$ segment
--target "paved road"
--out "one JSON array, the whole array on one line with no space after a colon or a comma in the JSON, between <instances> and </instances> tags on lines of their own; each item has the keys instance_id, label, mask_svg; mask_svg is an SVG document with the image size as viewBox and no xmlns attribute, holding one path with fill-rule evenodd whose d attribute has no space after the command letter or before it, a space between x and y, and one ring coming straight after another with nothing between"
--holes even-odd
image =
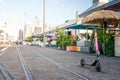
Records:
<instances>
[{"instance_id":1,"label":"paved road","mask_svg":"<svg viewBox=\"0 0 120 80\"><path fill-rule=\"evenodd\" d=\"M3 64L9 73L17 80L25 80L23 71L21 67L17 52L16 47L15 46L11 46L3 52L5 53L1 55L0 58L0 64Z\"/></svg>"},{"instance_id":2,"label":"paved road","mask_svg":"<svg viewBox=\"0 0 120 80\"><path fill-rule=\"evenodd\" d=\"M85 58L87 63L91 64L95 59L96 57L95 55L83 53L72 52L68 52L60 50L58 50L51 48L38 47L30 46L25 46L19 45L18 48L21 52L26 62L27 66L33 75L35 79L36 80L119 80L120 78L120 58L114 57L106 57L102 56L100 60L102 67L102 72L96 72L95 68L94 67L90 67L88 66L82 67L78 64L80 64L80 59ZM14 80L25 80L25 74L21 66L21 64L18 56L18 52L15 46L10 46L7 50L3 51L6 52L1 56L0 57L0 63L4 64L4 65L7 69L10 74L16 79ZM0 77L1 78L1 75ZM1 80L3 79L0 79Z\"/></svg>"},{"instance_id":3,"label":"paved road","mask_svg":"<svg viewBox=\"0 0 120 80\"><path fill-rule=\"evenodd\" d=\"M0 72L0 80L4 80L2 74Z\"/></svg>"}]
</instances>

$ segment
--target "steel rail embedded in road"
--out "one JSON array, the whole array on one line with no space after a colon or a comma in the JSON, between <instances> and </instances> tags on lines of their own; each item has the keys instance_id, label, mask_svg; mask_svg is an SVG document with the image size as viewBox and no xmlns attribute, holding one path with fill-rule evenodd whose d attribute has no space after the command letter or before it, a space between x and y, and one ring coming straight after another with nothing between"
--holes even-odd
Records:
<instances>
[{"instance_id":1,"label":"steel rail embedded in road","mask_svg":"<svg viewBox=\"0 0 120 80\"><path fill-rule=\"evenodd\" d=\"M63 65L55 61L54 60L40 54L38 54L39 56L51 62L56 65L62 69L71 73L83 80L92 80L86 76L83 75L78 73L67 67L66 67ZM30 51L34 53L36 52Z\"/></svg>"},{"instance_id":2,"label":"steel rail embedded in road","mask_svg":"<svg viewBox=\"0 0 120 80\"><path fill-rule=\"evenodd\" d=\"M35 80L35 79L32 74L27 65L23 56L22 57L22 52L19 50L17 46L16 47L19 57L23 70L25 74L26 80Z\"/></svg>"},{"instance_id":3,"label":"steel rail embedded in road","mask_svg":"<svg viewBox=\"0 0 120 80\"><path fill-rule=\"evenodd\" d=\"M0 70L2 74L4 79L7 80L14 80L14 79L11 74L7 71L3 64L0 64Z\"/></svg>"},{"instance_id":4,"label":"steel rail embedded in road","mask_svg":"<svg viewBox=\"0 0 120 80\"><path fill-rule=\"evenodd\" d=\"M39 56L49 61L63 69L70 72L71 73L77 76L83 80L91 80L89 78L80 74L79 74L72 70L57 62L49 58L39 54Z\"/></svg>"}]
</instances>

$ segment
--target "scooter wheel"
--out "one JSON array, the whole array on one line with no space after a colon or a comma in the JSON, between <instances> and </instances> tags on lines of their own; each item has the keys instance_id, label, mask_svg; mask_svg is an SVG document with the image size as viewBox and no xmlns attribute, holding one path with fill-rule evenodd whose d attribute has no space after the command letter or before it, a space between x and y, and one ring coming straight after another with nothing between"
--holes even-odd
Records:
<instances>
[{"instance_id":1,"label":"scooter wheel","mask_svg":"<svg viewBox=\"0 0 120 80\"><path fill-rule=\"evenodd\" d=\"M82 66L86 65L85 64L85 59L81 59L80 64Z\"/></svg>"},{"instance_id":2,"label":"scooter wheel","mask_svg":"<svg viewBox=\"0 0 120 80\"><path fill-rule=\"evenodd\" d=\"M101 72L101 66L99 60L96 64L96 70L97 72Z\"/></svg>"}]
</instances>

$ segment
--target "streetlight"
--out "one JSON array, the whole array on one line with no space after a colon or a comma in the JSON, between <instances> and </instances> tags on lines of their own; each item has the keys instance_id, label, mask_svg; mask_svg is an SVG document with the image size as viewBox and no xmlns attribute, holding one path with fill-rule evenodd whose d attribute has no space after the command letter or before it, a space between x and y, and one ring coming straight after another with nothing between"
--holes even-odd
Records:
<instances>
[{"instance_id":1,"label":"streetlight","mask_svg":"<svg viewBox=\"0 0 120 80\"><path fill-rule=\"evenodd\" d=\"M43 45L45 48L45 23L46 25L45 20L46 14L45 16L46 12L46 0L43 0Z\"/></svg>"}]
</instances>

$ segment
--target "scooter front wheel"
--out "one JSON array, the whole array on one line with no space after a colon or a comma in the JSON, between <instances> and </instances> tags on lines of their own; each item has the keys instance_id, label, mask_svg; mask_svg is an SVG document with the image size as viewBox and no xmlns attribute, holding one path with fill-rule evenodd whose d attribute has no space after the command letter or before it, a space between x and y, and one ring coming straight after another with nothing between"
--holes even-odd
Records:
<instances>
[{"instance_id":1,"label":"scooter front wheel","mask_svg":"<svg viewBox=\"0 0 120 80\"><path fill-rule=\"evenodd\" d=\"M82 66L86 65L85 64L85 59L81 59L80 64Z\"/></svg>"},{"instance_id":2,"label":"scooter front wheel","mask_svg":"<svg viewBox=\"0 0 120 80\"><path fill-rule=\"evenodd\" d=\"M96 63L96 70L97 72L101 72L101 66L99 61L97 62Z\"/></svg>"}]
</instances>

